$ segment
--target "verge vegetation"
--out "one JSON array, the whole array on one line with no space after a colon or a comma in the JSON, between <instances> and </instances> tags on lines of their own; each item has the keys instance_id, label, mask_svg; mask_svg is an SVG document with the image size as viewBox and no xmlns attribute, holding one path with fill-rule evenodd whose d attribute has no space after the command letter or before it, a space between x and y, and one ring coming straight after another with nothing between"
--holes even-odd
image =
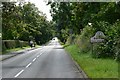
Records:
<instances>
[{"instance_id":1,"label":"verge vegetation","mask_svg":"<svg viewBox=\"0 0 120 80\"><path fill-rule=\"evenodd\" d=\"M50 40L54 34L54 23L52 21L48 21L46 15L40 11L38 9L35 5L36 4L34 4L30 2L26 2L22 1L24 2L19 1L18 3L14 2L2 2L0 5L2 9L2 44L1 42L2 48L2 52L4 52L9 49L20 48L26 46L28 46L30 41L32 40L34 42L38 45L44 44Z\"/></svg>"},{"instance_id":2,"label":"verge vegetation","mask_svg":"<svg viewBox=\"0 0 120 80\"><path fill-rule=\"evenodd\" d=\"M70 52L72 56L78 63L78 64L82 66L82 67L88 75L88 76L93 78L95 77L104 78L109 77L107 78L112 78L118 77L119 68L117 63L119 63L120 61L120 2L112 2L114 3L109 2L105 3L101 2L84 2L76 3L62 2L60 3L51 2L47 3L51 6L51 12L53 19L53 21L56 23L56 27L57 31L56 36L67 46L63 46ZM91 44L90 39L90 38L94 36L97 31L102 31L105 35L104 42ZM69 47L66 45L70 45ZM76 46L71 46L72 45L74 45Z\"/></svg>"},{"instance_id":3,"label":"verge vegetation","mask_svg":"<svg viewBox=\"0 0 120 80\"><path fill-rule=\"evenodd\" d=\"M90 78L118 78L118 63L114 60L113 60L106 58L108 59L105 59L101 58L103 59L99 58L101 59L96 59L91 57L90 53L81 53L78 46L76 45L72 45L65 47L66 50L73 58L85 72L88 76Z\"/></svg>"},{"instance_id":4,"label":"verge vegetation","mask_svg":"<svg viewBox=\"0 0 120 80\"><path fill-rule=\"evenodd\" d=\"M53 19L53 20L56 24L56 36L65 44L74 44L78 46L80 50L80 52L88 53L92 51L92 46L93 46L93 51L95 52L91 53L92 57L97 58L110 58L117 61L120 61L120 2L112 2L114 3L109 2L105 3L99 2L84 2L76 3L62 2L60 3L50 2L47 4L51 6L51 12ZM94 36L97 31L102 31L105 35L105 39L103 43L96 43L92 45L90 42L90 38Z\"/></svg>"}]
</instances>

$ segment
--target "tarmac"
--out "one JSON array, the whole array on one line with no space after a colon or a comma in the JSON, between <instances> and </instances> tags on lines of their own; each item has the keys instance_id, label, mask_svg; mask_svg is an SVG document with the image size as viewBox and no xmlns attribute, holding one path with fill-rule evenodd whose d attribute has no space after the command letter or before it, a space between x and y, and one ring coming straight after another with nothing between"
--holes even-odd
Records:
<instances>
[{"instance_id":1,"label":"tarmac","mask_svg":"<svg viewBox=\"0 0 120 80\"><path fill-rule=\"evenodd\" d=\"M29 48L21 50L8 53L4 54L5 55L0 55L0 61L2 61L8 59L17 55L20 54L24 53L28 51L36 49L36 47L32 48Z\"/></svg>"}]
</instances>

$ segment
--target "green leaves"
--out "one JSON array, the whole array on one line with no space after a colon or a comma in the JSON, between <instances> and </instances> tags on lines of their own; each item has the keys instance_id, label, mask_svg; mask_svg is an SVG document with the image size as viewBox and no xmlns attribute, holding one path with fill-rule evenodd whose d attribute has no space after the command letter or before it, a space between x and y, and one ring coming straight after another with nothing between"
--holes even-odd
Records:
<instances>
[{"instance_id":1,"label":"green leaves","mask_svg":"<svg viewBox=\"0 0 120 80\"><path fill-rule=\"evenodd\" d=\"M88 2L82 3L84 2L76 3L64 3L60 2L62 3L49 3L51 6L51 13L53 17L53 21L55 21L57 26L56 27L59 33L59 37L63 42L70 39L68 34L69 34L67 30L73 30L73 34L78 35L75 42L79 46L81 50L86 52L91 50L90 39L97 31L102 31L105 35L106 36L104 44L103 43L95 45L95 56L100 57L110 57L114 58L119 59L118 55L119 55L120 51L119 53L120 45L119 47L120 41L120 20L119 22L120 16L120 2L117 3L117 4L113 2L112 3L110 2L106 3ZM92 23L92 25L90 26L88 26L88 23Z\"/></svg>"},{"instance_id":2,"label":"green leaves","mask_svg":"<svg viewBox=\"0 0 120 80\"><path fill-rule=\"evenodd\" d=\"M32 40L28 37L30 36L34 37L32 39L34 40L39 44L43 44L44 41L44 43L50 39L52 35L52 31L51 31L53 24L53 23L46 20L46 16L41 12L38 9L35 5L29 2L27 3L22 3L19 5L14 4L16 3L10 3L7 2L3 3L3 17L2 15L3 20L2 24L3 30L3 39L7 40L12 39L10 40L14 39L18 39L26 41ZM39 43L40 42L42 43Z\"/></svg>"}]
</instances>

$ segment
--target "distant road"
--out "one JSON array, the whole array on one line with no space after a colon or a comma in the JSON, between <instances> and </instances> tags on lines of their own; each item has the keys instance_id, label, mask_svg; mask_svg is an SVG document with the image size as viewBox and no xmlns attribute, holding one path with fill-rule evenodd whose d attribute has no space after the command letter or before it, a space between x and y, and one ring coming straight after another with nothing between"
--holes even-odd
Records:
<instances>
[{"instance_id":1,"label":"distant road","mask_svg":"<svg viewBox=\"0 0 120 80\"><path fill-rule=\"evenodd\" d=\"M42 46L44 47L40 48L30 51L27 52L16 56L6 60L2 62L2 77L5 78L83 78L83 77L75 65L71 58L65 51L62 47L57 40L53 40L46 46Z\"/></svg>"}]
</instances>

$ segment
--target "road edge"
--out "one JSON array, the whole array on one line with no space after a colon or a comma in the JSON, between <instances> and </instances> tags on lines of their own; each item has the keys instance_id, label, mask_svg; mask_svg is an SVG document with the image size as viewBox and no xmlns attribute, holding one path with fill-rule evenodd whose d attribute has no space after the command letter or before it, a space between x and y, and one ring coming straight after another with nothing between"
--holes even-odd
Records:
<instances>
[{"instance_id":1,"label":"road edge","mask_svg":"<svg viewBox=\"0 0 120 80\"><path fill-rule=\"evenodd\" d=\"M66 50L66 49L63 48L69 57L70 57L74 64L77 68L78 70L82 75L85 80L89 80L89 77L88 76L82 69L78 64L73 58Z\"/></svg>"},{"instance_id":2,"label":"road edge","mask_svg":"<svg viewBox=\"0 0 120 80\"><path fill-rule=\"evenodd\" d=\"M32 49L31 47L31 49L19 52L16 52L12 55L5 58L2 58L0 61L3 61L9 59L18 55L26 52L26 51L30 51L38 48L34 48Z\"/></svg>"}]
</instances>

